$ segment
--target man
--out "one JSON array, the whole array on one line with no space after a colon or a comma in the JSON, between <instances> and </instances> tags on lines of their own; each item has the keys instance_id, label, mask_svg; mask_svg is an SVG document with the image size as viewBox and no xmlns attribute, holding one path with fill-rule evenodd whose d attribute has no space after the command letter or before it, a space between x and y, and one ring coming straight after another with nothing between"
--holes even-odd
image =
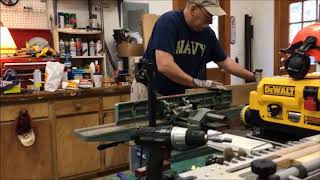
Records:
<instances>
[{"instance_id":1,"label":"man","mask_svg":"<svg viewBox=\"0 0 320 180\"><path fill-rule=\"evenodd\" d=\"M213 61L227 72L241 78L248 80L254 80L254 73L250 72L231 60L224 52L219 43L214 32L209 26L212 22L212 16L221 16L226 14L219 4L218 0L188 0L184 11L171 11L164 14L159 18L155 25L144 56L145 59L153 61L155 65L155 84L157 92L163 95L183 94L187 88L197 87L212 88L223 88L223 84L210 80L202 80L198 79L199 74L204 64ZM132 85L131 94L131 100L138 100L147 97L147 91L138 83L134 81Z\"/></svg>"}]
</instances>

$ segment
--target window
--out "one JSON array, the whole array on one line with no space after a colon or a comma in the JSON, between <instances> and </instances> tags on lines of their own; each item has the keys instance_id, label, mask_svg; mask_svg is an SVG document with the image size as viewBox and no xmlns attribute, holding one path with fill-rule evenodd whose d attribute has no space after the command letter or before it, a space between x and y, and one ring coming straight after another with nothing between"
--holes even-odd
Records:
<instances>
[{"instance_id":1,"label":"window","mask_svg":"<svg viewBox=\"0 0 320 180\"><path fill-rule=\"evenodd\" d=\"M289 7L289 44L293 39L297 33L300 29L316 22L319 22L319 10L320 0L305 0L301 1L291 1Z\"/></svg>"},{"instance_id":2,"label":"window","mask_svg":"<svg viewBox=\"0 0 320 180\"><path fill-rule=\"evenodd\" d=\"M302 28L314 23L320 22L320 0L279 0L275 1L275 24L276 24L275 28L274 59L274 75L280 75L287 74L284 68L284 64L281 60L280 49L286 49L292 41L295 36ZM312 65L310 69L311 73L315 71L315 65Z\"/></svg>"}]
</instances>

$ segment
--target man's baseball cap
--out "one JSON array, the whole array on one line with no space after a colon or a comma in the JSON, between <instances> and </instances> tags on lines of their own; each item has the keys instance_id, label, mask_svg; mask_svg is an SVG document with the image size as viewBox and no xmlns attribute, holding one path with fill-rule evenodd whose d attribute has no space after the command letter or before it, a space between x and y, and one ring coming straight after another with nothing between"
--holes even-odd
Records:
<instances>
[{"instance_id":1,"label":"man's baseball cap","mask_svg":"<svg viewBox=\"0 0 320 180\"><path fill-rule=\"evenodd\" d=\"M207 10L211 15L215 16L219 16L226 15L226 12L220 7L219 2L218 0L189 0L189 2L197 5L201 6Z\"/></svg>"}]
</instances>

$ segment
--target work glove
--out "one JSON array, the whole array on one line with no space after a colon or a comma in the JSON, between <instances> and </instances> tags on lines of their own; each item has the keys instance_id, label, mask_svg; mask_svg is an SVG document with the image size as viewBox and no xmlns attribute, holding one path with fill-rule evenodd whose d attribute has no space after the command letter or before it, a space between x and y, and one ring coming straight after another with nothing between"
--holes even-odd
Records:
<instances>
[{"instance_id":1,"label":"work glove","mask_svg":"<svg viewBox=\"0 0 320 180\"><path fill-rule=\"evenodd\" d=\"M218 89L220 89L227 90L222 83L216 82L217 81L207 80L201 80L194 78L193 79L193 84L198 87L203 88Z\"/></svg>"},{"instance_id":2,"label":"work glove","mask_svg":"<svg viewBox=\"0 0 320 180\"><path fill-rule=\"evenodd\" d=\"M250 80L247 81L249 82L254 82L259 83L262 77L262 69L257 69L253 72L252 72L254 75L252 79Z\"/></svg>"}]
</instances>

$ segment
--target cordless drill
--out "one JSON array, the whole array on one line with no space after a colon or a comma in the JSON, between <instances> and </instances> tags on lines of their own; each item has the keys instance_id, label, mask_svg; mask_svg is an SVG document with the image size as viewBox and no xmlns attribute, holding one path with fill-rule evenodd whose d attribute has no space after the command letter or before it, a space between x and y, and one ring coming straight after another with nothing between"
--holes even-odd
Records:
<instances>
[{"instance_id":1,"label":"cordless drill","mask_svg":"<svg viewBox=\"0 0 320 180\"><path fill-rule=\"evenodd\" d=\"M209 139L216 142L231 142L231 139L226 139L218 137L220 136L208 137L207 134L203 131L189 128L185 128L173 126L161 126L157 127L146 127L140 128L136 130L132 137L136 144L143 146L147 148L149 152L148 156L146 174L147 172L147 179L153 179L151 180L161 179L165 153L166 155L166 150L170 150L174 149L181 150L198 147L206 145L206 144ZM142 177L145 175L144 172L136 171L136 177Z\"/></svg>"}]
</instances>

